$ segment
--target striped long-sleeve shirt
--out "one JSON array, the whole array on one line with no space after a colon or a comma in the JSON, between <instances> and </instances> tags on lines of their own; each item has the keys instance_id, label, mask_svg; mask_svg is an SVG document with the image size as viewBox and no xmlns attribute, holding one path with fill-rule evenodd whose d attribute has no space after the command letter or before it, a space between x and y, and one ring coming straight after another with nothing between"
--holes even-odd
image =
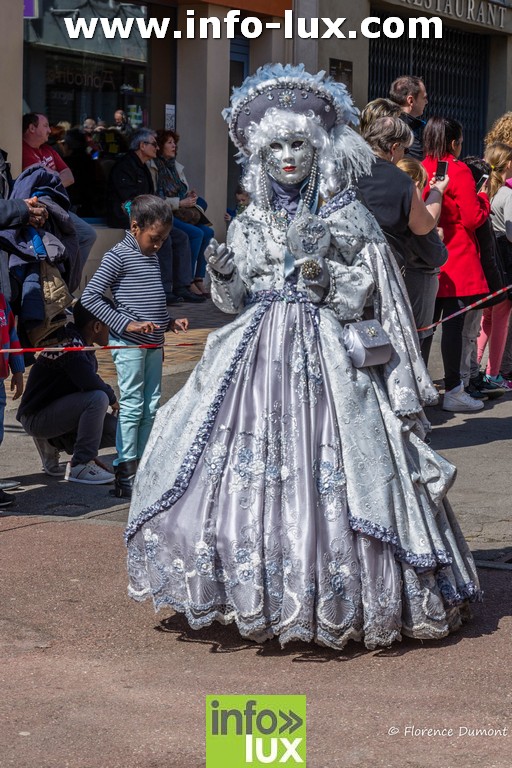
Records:
<instances>
[{"instance_id":1,"label":"striped long-sleeve shirt","mask_svg":"<svg viewBox=\"0 0 512 768\"><path fill-rule=\"evenodd\" d=\"M162 284L158 258L156 254L148 256L142 254L135 238L127 231L125 238L104 255L100 265L83 292L81 299L83 305L96 317L109 326L111 334L135 344L162 344L164 340L164 332L170 328L172 321L167 310L165 293ZM148 334L127 332L126 327L132 321L151 321L160 326L158 330ZM110 289L115 307L104 296Z\"/></svg>"}]
</instances>

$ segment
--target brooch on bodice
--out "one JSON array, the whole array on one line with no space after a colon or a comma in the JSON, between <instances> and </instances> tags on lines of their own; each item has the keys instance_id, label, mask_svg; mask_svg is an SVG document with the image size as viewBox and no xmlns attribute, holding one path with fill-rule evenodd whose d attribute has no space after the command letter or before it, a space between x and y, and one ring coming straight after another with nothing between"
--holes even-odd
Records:
<instances>
[{"instance_id":1,"label":"brooch on bodice","mask_svg":"<svg viewBox=\"0 0 512 768\"><path fill-rule=\"evenodd\" d=\"M318 262L312 259L309 259L302 264L301 269L301 273L304 278L308 280L313 280L319 276L321 272L321 267Z\"/></svg>"},{"instance_id":2,"label":"brooch on bodice","mask_svg":"<svg viewBox=\"0 0 512 768\"><path fill-rule=\"evenodd\" d=\"M326 230L326 225L314 217L308 216L303 218L299 218L296 222L296 231L298 232L301 243L301 249L304 253L311 254L317 250L317 245L320 239L325 236Z\"/></svg>"}]
</instances>

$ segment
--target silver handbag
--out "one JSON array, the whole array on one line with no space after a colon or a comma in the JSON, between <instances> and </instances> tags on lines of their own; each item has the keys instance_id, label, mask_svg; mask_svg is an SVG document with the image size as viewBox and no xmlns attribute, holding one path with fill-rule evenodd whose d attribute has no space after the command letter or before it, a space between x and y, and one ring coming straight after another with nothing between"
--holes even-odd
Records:
<instances>
[{"instance_id":1,"label":"silver handbag","mask_svg":"<svg viewBox=\"0 0 512 768\"><path fill-rule=\"evenodd\" d=\"M365 321L356 322L345 325L343 333L343 338L347 353L355 368L360 368L379 365L386 363L390 360L392 352L392 346L388 336L378 321L373 319Z\"/></svg>"}]
</instances>

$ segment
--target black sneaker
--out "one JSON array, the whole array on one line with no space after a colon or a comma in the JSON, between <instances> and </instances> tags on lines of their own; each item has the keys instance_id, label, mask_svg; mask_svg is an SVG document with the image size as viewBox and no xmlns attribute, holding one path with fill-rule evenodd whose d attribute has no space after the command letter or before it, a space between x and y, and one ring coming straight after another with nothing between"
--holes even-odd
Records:
<instances>
[{"instance_id":1,"label":"black sneaker","mask_svg":"<svg viewBox=\"0 0 512 768\"><path fill-rule=\"evenodd\" d=\"M469 385L465 387L465 392L472 397L476 399L485 401L489 399L489 395L483 392L470 380Z\"/></svg>"},{"instance_id":2,"label":"black sneaker","mask_svg":"<svg viewBox=\"0 0 512 768\"><path fill-rule=\"evenodd\" d=\"M0 507L6 507L12 505L15 499L15 496L10 495L6 493L2 490L0 488Z\"/></svg>"},{"instance_id":3,"label":"black sneaker","mask_svg":"<svg viewBox=\"0 0 512 768\"><path fill-rule=\"evenodd\" d=\"M170 294L166 296L166 305L168 306L183 303L184 299L173 294Z\"/></svg>"},{"instance_id":4,"label":"black sneaker","mask_svg":"<svg viewBox=\"0 0 512 768\"><path fill-rule=\"evenodd\" d=\"M181 299L187 303L202 303L206 301L206 297L201 295L195 294L185 287L181 287L176 289L175 288L176 296Z\"/></svg>"},{"instance_id":5,"label":"black sneaker","mask_svg":"<svg viewBox=\"0 0 512 768\"><path fill-rule=\"evenodd\" d=\"M484 374L481 371L478 375L470 380L468 387L472 389L472 391L467 393L474 397L473 392L480 392L486 399L495 399L505 394L506 390L493 383L489 384Z\"/></svg>"}]
</instances>

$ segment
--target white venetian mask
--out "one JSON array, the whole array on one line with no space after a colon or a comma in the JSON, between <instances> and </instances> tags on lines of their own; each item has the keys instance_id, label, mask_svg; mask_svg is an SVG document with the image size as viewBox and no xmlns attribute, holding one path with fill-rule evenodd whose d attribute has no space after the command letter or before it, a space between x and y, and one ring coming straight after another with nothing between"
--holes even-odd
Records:
<instances>
[{"instance_id":1,"label":"white venetian mask","mask_svg":"<svg viewBox=\"0 0 512 768\"><path fill-rule=\"evenodd\" d=\"M303 135L295 134L286 134L286 135L274 138L265 149L264 156L265 170L277 182L284 185L295 185L307 178L311 171L314 155L314 149L310 142Z\"/></svg>"}]
</instances>

